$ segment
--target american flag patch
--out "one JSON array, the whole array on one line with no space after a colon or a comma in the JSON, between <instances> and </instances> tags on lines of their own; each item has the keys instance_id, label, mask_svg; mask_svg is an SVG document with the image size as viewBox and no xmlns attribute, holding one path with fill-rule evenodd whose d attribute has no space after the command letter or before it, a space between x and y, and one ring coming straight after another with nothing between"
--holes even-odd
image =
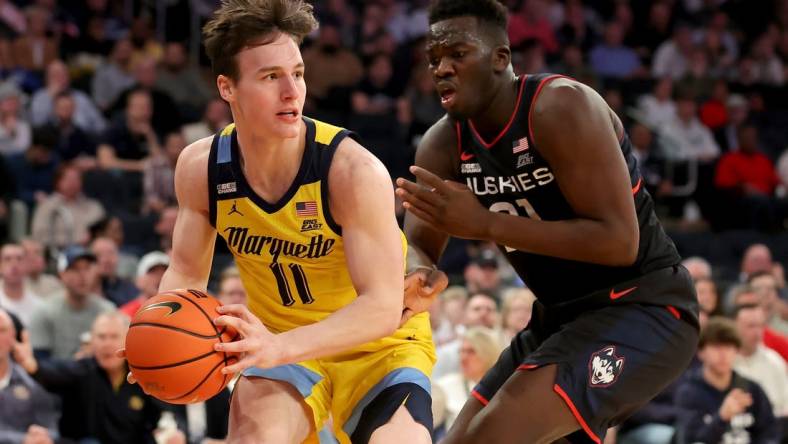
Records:
<instances>
[{"instance_id":1,"label":"american flag patch","mask_svg":"<svg viewBox=\"0 0 788 444\"><path fill-rule=\"evenodd\" d=\"M513 154L515 154L528 150L529 146L527 137L524 137L515 141L513 144Z\"/></svg>"},{"instance_id":2,"label":"american flag patch","mask_svg":"<svg viewBox=\"0 0 788 444\"><path fill-rule=\"evenodd\" d=\"M297 217L315 217L318 215L317 210L317 205L315 201L307 201L305 202L296 202L296 213Z\"/></svg>"}]
</instances>

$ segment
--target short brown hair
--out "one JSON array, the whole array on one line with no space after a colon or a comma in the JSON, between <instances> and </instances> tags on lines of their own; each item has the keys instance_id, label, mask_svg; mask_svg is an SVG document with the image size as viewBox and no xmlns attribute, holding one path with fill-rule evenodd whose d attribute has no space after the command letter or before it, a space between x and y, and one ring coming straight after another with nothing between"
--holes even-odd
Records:
<instances>
[{"instance_id":1,"label":"short brown hair","mask_svg":"<svg viewBox=\"0 0 788 444\"><path fill-rule=\"evenodd\" d=\"M203 29L203 37L207 55L211 61L213 71L215 75L225 75L236 81L239 75L236 55L247 47L267 44L271 42L281 33L290 35L300 44L304 37L316 29L319 25L313 14L313 6L302 0L222 0L222 5Z\"/></svg>"},{"instance_id":2,"label":"short brown hair","mask_svg":"<svg viewBox=\"0 0 788 444\"><path fill-rule=\"evenodd\" d=\"M710 319L700 335L698 348L702 349L707 345L731 345L736 347L737 349L741 347L741 340L739 336L734 323L729 319L721 317L714 317Z\"/></svg>"}]
</instances>

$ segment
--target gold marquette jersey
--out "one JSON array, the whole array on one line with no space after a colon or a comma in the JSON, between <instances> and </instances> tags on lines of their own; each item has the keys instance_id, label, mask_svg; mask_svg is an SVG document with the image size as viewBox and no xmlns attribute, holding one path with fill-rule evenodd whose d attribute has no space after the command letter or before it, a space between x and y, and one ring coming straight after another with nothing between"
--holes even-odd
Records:
<instances>
[{"instance_id":1,"label":"gold marquette jersey","mask_svg":"<svg viewBox=\"0 0 788 444\"><path fill-rule=\"evenodd\" d=\"M235 129L232 123L213 139L209 160L210 217L214 226L232 252L248 295L248 307L272 331L281 332L318 321L353 301L356 295L347 267L341 228L332 218L329 209L327 178L333 156L339 143L350 134L347 130L304 117L306 128L305 149L300 167L290 188L277 202L267 202L252 190L242 172ZM415 317L399 330L409 330L413 338L431 340L429 321L426 314ZM401 247L406 251L407 245L403 234Z\"/></svg>"}]
</instances>

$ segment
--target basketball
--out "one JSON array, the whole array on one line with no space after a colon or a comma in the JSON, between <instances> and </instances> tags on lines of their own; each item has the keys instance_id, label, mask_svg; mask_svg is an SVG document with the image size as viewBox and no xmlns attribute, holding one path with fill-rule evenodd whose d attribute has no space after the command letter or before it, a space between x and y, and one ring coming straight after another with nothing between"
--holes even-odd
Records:
<instances>
[{"instance_id":1,"label":"basketball","mask_svg":"<svg viewBox=\"0 0 788 444\"><path fill-rule=\"evenodd\" d=\"M145 392L165 402L176 404L187 404L203 401L216 395L227 385L232 375L221 374L221 370L237 360L236 356L214 351L214 345L218 342L231 342L239 336L234 330L214 325L213 320L220 315L215 310L221 304L214 298L200 291L180 289L161 293L149 299L133 317L125 343L127 360L130 371Z\"/></svg>"}]
</instances>

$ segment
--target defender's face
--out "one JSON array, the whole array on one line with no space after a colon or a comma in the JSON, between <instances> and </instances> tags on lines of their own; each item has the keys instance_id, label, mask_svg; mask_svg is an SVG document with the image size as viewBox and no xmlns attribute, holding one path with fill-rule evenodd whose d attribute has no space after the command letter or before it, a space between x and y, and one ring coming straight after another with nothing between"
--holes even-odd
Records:
<instances>
[{"instance_id":1,"label":"defender's face","mask_svg":"<svg viewBox=\"0 0 788 444\"><path fill-rule=\"evenodd\" d=\"M239 69L239 79L235 82L229 82L232 93L228 97L219 85L223 95L231 104L236 120L242 120L253 124L261 132L275 138L294 138L300 136L301 118L306 92L306 85L304 81L304 65L298 45L290 35L280 34L272 43L246 48L236 56Z\"/></svg>"},{"instance_id":2,"label":"defender's face","mask_svg":"<svg viewBox=\"0 0 788 444\"><path fill-rule=\"evenodd\" d=\"M442 105L449 115L456 119L470 118L482 112L495 74L489 45L484 42L477 19L473 17L458 17L437 22L430 27L427 43L427 52L430 71Z\"/></svg>"}]
</instances>

